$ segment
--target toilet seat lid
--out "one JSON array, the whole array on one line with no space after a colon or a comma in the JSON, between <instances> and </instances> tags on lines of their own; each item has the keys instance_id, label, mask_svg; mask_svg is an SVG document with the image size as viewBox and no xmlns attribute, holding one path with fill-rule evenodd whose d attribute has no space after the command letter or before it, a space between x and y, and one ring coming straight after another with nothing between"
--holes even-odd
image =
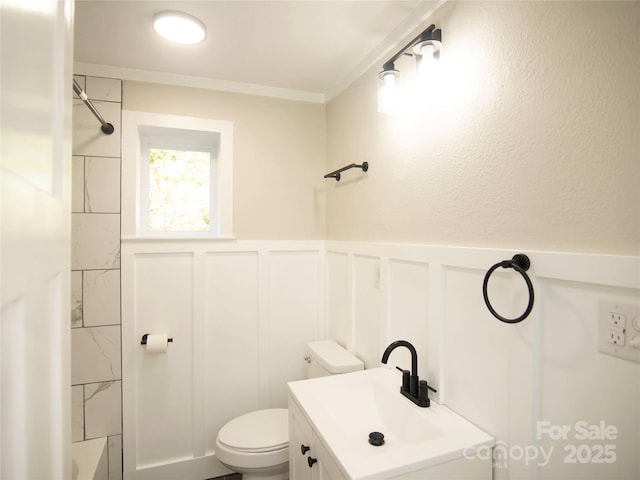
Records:
<instances>
[{"instance_id":1,"label":"toilet seat lid","mask_svg":"<svg viewBox=\"0 0 640 480\"><path fill-rule=\"evenodd\" d=\"M267 409L250 412L232 420L223 426L218 433L218 440L226 446L239 451L259 453L273 451L287 447L289 442L288 413L288 409Z\"/></svg>"}]
</instances>

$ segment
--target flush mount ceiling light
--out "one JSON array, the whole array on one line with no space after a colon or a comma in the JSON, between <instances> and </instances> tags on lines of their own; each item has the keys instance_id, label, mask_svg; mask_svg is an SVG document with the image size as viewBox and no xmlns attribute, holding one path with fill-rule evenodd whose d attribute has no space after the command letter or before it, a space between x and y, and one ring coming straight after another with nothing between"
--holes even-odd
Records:
<instances>
[{"instance_id":1,"label":"flush mount ceiling light","mask_svg":"<svg viewBox=\"0 0 640 480\"><path fill-rule=\"evenodd\" d=\"M194 17L185 13L176 11L162 11L153 16L153 28L159 35L168 40L176 43L185 44L196 44L202 42L206 37L206 27L201 21Z\"/></svg>"},{"instance_id":2,"label":"flush mount ceiling light","mask_svg":"<svg viewBox=\"0 0 640 480\"><path fill-rule=\"evenodd\" d=\"M397 80L401 74L395 68L394 62L403 55L414 56L416 61L416 68L418 75L422 77L429 74L430 67L439 59L441 46L441 31L432 24L383 64L383 69L378 76L379 80L378 95L378 111L381 113L391 113L398 104Z\"/></svg>"}]
</instances>

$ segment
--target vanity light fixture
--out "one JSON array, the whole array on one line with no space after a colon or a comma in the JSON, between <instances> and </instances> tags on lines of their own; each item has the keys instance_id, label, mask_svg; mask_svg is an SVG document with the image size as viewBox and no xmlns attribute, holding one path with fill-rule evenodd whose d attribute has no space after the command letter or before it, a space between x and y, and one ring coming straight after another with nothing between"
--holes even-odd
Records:
<instances>
[{"instance_id":1,"label":"vanity light fixture","mask_svg":"<svg viewBox=\"0 0 640 480\"><path fill-rule=\"evenodd\" d=\"M383 65L383 71L378 74L379 81L378 90L378 111L381 113L392 113L397 107L399 100L399 94L396 80L400 77L400 72L396 70L393 63Z\"/></svg>"},{"instance_id":2,"label":"vanity light fixture","mask_svg":"<svg viewBox=\"0 0 640 480\"><path fill-rule=\"evenodd\" d=\"M153 28L159 35L168 40L176 43L185 44L196 44L202 42L206 37L206 28L203 22L196 18L186 13L175 11L162 11L153 16Z\"/></svg>"},{"instance_id":3,"label":"vanity light fixture","mask_svg":"<svg viewBox=\"0 0 640 480\"><path fill-rule=\"evenodd\" d=\"M441 31L432 24L383 64L382 70L378 75L379 82L378 89L378 111L381 113L391 113L397 105L398 101L397 80L401 73L395 69L395 62L403 55L414 56L416 61L416 69L419 77L423 77L427 76L435 61L439 59L442 44L441 39Z\"/></svg>"}]
</instances>

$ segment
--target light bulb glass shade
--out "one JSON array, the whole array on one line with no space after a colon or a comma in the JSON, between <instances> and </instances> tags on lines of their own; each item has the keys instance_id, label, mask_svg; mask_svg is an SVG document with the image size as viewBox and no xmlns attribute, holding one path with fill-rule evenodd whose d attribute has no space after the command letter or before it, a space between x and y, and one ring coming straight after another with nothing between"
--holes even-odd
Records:
<instances>
[{"instance_id":1,"label":"light bulb glass shade","mask_svg":"<svg viewBox=\"0 0 640 480\"><path fill-rule=\"evenodd\" d=\"M206 29L204 24L196 18L183 12L171 11L164 11L156 14L153 19L153 28L159 35L168 40L176 43L185 44L196 44L202 42L206 37Z\"/></svg>"},{"instance_id":2,"label":"light bulb glass shade","mask_svg":"<svg viewBox=\"0 0 640 480\"><path fill-rule=\"evenodd\" d=\"M378 75L379 80L378 83L378 112L383 113L391 113L396 110L399 102L399 94L396 82L396 80L399 76L399 72L396 70L385 70Z\"/></svg>"},{"instance_id":3,"label":"light bulb glass shade","mask_svg":"<svg viewBox=\"0 0 640 480\"><path fill-rule=\"evenodd\" d=\"M419 77L424 78L432 70L439 55L441 43L435 40L427 40L414 46L413 50L416 55L416 69Z\"/></svg>"}]
</instances>

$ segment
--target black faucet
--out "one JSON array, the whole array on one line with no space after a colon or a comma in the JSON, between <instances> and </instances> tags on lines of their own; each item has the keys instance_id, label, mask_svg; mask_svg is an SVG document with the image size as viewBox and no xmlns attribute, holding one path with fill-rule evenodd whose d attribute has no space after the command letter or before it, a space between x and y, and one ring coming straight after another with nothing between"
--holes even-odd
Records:
<instances>
[{"instance_id":1,"label":"black faucet","mask_svg":"<svg viewBox=\"0 0 640 480\"><path fill-rule=\"evenodd\" d=\"M417 405L423 407L430 407L430 400L428 396L428 389L434 392L438 392L427 384L427 380L419 380L417 369L417 353L412 344L404 340L399 340L390 344L383 353L382 359L382 363L386 364L392 351L398 347L405 347L411 352L411 373L407 370L396 367L398 370L402 371L403 375L402 385L399 392Z\"/></svg>"}]
</instances>

